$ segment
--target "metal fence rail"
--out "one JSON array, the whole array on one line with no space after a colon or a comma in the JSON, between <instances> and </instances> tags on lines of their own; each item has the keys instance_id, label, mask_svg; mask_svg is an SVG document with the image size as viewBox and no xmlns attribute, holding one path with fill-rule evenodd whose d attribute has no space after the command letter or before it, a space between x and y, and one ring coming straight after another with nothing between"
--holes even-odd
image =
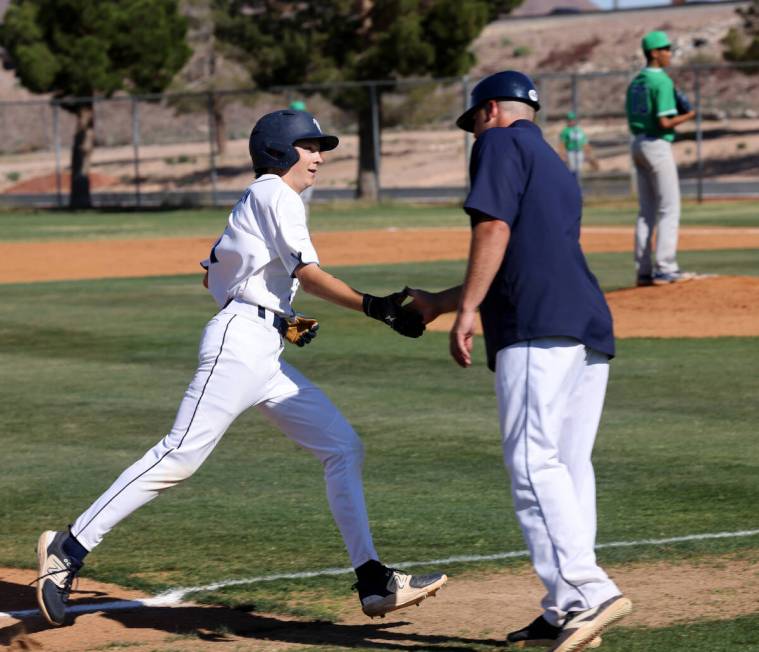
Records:
<instances>
[{"instance_id":1,"label":"metal fence rail","mask_svg":"<svg viewBox=\"0 0 759 652\"><path fill-rule=\"evenodd\" d=\"M474 78L454 78L363 81L212 92L94 98L0 102L0 205L66 206L68 202L68 158L75 127L74 115L63 108L80 102L94 103L96 145L91 173L95 206L226 205L248 184L251 176L246 140L251 126L262 115L295 99L304 99L323 124L341 134L343 145L326 168L314 195L316 201L353 196L355 192L357 145L356 116L333 103L334 94L347 89L364 92L372 108L376 179L381 198L456 200L465 193L471 136L455 130L452 123L465 107ZM687 66L669 70L677 85L689 94L699 114L693 130L684 130L677 146L684 194L700 198L713 194L759 194L759 152L753 142L759 142L759 83L742 71L757 68L757 63ZM601 169L584 174L583 183L586 195L630 195L629 137L624 112L624 90L637 69L589 73L537 73L532 75L540 90L542 109L537 117L547 139L554 145L567 111L575 111L587 132Z\"/></svg>"}]
</instances>

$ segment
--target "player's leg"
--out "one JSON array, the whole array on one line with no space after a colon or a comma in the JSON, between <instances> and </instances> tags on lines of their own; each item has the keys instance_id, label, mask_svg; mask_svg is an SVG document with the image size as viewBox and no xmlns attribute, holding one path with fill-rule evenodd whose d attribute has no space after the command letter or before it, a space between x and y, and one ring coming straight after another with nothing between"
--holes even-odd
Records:
<instances>
[{"instance_id":1,"label":"player's leg","mask_svg":"<svg viewBox=\"0 0 759 652\"><path fill-rule=\"evenodd\" d=\"M371 616L380 615L420 601L436 592L446 581L446 576L439 573L421 576L408 575L382 565L373 544L364 496L362 474L364 452L362 443L352 427L325 394L294 367L281 360L281 372L271 379L267 392L267 399L256 406L266 417L291 439L316 456L323 465L329 505L359 579L358 588L364 612Z\"/></svg>"},{"instance_id":2,"label":"player's leg","mask_svg":"<svg viewBox=\"0 0 759 652\"><path fill-rule=\"evenodd\" d=\"M116 524L163 491L191 475L209 455L235 417L259 399L258 392L272 373L281 344L278 333L234 314L222 312L207 325L200 343L198 368L181 402L171 431L139 460L123 472L111 486L72 524L70 533L47 531L41 536L38 548L41 581L38 586L38 597L43 614L51 624L62 625L71 580L81 566L82 560Z\"/></svg>"},{"instance_id":3,"label":"player's leg","mask_svg":"<svg viewBox=\"0 0 759 652\"><path fill-rule=\"evenodd\" d=\"M634 246L634 253L638 283L644 285L651 284L653 272L652 261L652 240L656 221L657 207L657 194L653 179L653 171L645 149L647 142L643 137L638 137L632 144L632 159L635 170L638 194L639 212L636 220Z\"/></svg>"},{"instance_id":4,"label":"player's leg","mask_svg":"<svg viewBox=\"0 0 759 652\"><path fill-rule=\"evenodd\" d=\"M362 475L364 452L362 442L348 422L320 389L314 385L292 366L280 360L281 372L270 378L264 400L256 407L261 413L291 439L315 455L323 465L328 500L332 513L345 542L352 563L356 567L377 556L370 531L363 490Z\"/></svg>"},{"instance_id":5,"label":"player's leg","mask_svg":"<svg viewBox=\"0 0 759 652\"><path fill-rule=\"evenodd\" d=\"M585 346L567 338L547 338L510 346L498 352L496 368L496 385L503 438L504 459L510 474L516 513L527 542L536 571L547 590L544 606L546 621L558 627L568 612L587 609L619 593L615 586L596 562L590 535L586 530L586 518L571 475L560 454L563 414L570 409L568 388L576 382L585 364Z\"/></svg>"},{"instance_id":6,"label":"player's leg","mask_svg":"<svg viewBox=\"0 0 759 652\"><path fill-rule=\"evenodd\" d=\"M192 475L210 454L232 421L260 398L261 389L273 370L280 345L278 332L238 315L222 312L207 325L200 343L198 368L180 404L173 426L168 434L120 476L108 490L72 524L71 533L90 551L118 522L165 490Z\"/></svg>"},{"instance_id":7,"label":"player's leg","mask_svg":"<svg viewBox=\"0 0 759 652\"><path fill-rule=\"evenodd\" d=\"M679 271L678 264L676 259L681 205L678 171L674 158L671 144L667 141L659 139L653 142L650 150L650 157L654 170L658 203L657 220L657 237L655 257L656 263L655 274L665 275L674 273Z\"/></svg>"},{"instance_id":8,"label":"player's leg","mask_svg":"<svg viewBox=\"0 0 759 652\"><path fill-rule=\"evenodd\" d=\"M560 459L566 466L572 478L581 511L585 518L585 532L589 538L589 545L595 547L596 527L596 503L595 476L592 461L592 453L602 413L609 373L608 356L591 349L586 349L584 366L580 368L573 385L567 389L569 396L563 421L560 448Z\"/></svg>"}]
</instances>

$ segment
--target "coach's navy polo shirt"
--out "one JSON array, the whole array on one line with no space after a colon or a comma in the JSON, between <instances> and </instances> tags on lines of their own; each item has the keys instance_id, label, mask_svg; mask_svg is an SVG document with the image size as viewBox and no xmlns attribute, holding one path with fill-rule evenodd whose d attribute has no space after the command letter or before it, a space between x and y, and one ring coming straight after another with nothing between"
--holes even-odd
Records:
<instances>
[{"instance_id":1,"label":"coach's navy polo shirt","mask_svg":"<svg viewBox=\"0 0 759 652\"><path fill-rule=\"evenodd\" d=\"M571 337L600 352L613 356L615 352L611 314L595 277L589 269L579 243L582 202L580 189L573 175L555 152L545 141L539 128L529 120L519 120L506 128L491 128L479 136L473 148L470 167L471 189L464 206L474 225L483 215L506 222L510 227L511 233L503 262L480 308L489 368L494 371L496 354L500 349L518 342L538 338L564 336Z\"/></svg>"}]
</instances>

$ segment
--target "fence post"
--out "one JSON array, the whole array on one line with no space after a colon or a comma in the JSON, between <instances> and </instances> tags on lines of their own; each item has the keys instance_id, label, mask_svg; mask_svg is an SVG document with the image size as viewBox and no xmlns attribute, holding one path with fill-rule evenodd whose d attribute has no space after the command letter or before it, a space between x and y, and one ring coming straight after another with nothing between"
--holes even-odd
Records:
<instances>
[{"instance_id":1,"label":"fence post","mask_svg":"<svg viewBox=\"0 0 759 652\"><path fill-rule=\"evenodd\" d=\"M55 149L55 201L60 209L63 205L63 197L61 194L61 141L60 118L60 108L55 100L53 100L53 145Z\"/></svg>"},{"instance_id":2,"label":"fence post","mask_svg":"<svg viewBox=\"0 0 759 652\"><path fill-rule=\"evenodd\" d=\"M137 98L132 97L132 133L133 157L135 184L135 196L137 208L141 207L141 191L140 182L139 159L139 108Z\"/></svg>"},{"instance_id":3,"label":"fence post","mask_svg":"<svg viewBox=\"0 0 759 652\"><path fill-rule=\"evenodd\" d=\"M694 89L696 110L696 145L697 167L697 203L703 203L703 171L702 148L703 133L702 126L701 93L700 68L696 66L695 71Z\"/></svg>"},{"instance_id":4,"label":"fence post","mask_svg":"<svg viewBox=\"0 0 759 652\"><path fill-rule=\"evenodd\" d=\"M207 94L207 105L209 132L210 171L212 191L212 206L218 206L217 185L217 174L215 158L215 122L213 112L213 90Z\"/></svg>"},{"instance_id":5,"label":"fence post","mask_svg":"<svg viewBox=\"0 0 759 652\"><path fill-rule=\"evenodd\" d=\"M464 131L464 142L465 164L465 187L469 189L469 167L471 155L471 149L472 137L469 131ZM462 88L462 102L464 111L468 110L469 106L469 79L466 75L461 78Z\"/></svg>"},{"instance_id":6,"label":"fence post","mask_svg":"<svg viewBox=\"0 0 759 652\"><path fill-rule=\"evenodd\" d=\"M571 76L571 109L579 118L578 101L578 83L577 74L573 73Z\"/></svg>"},{"instance_id":7,"label":"fence post","mask_svg":"<svg viewBox=\"0 0 759 652\"><path fill-rule=\"evenodd\" d=\"M541 109L537 114L538 123L543 130L548 126L549 110L549 103L547 99L548 95L546 91L547 83L544 83L543 76L539 76L534 80L539 92L539 98Z\"/></svg>"},{"instance_id":8,"label":"fence post","mask_svg":"<svg viewBox=\"0 0 759 652\"><path fill-rule=\"evenodd\" d=\"M379 117L378 96L375 84L370 84L370 97L372 128L372 134L374 157L374 170L375 184L378 200L380 199L381 189L380 181L381 147Z\"/></svg>"},{"instance_id":9,"label":"fence post","mask_svg":"<svg viewBox=\"0 0 759 652\"><path fill-rule=\"evenodd\" d=\"M59 116L60 109L57 101L52 101L53 115L53 132L55 156L56 182L56 197L57 205L60 209L63 205L63 202L61 186L61 150L60 139Z\"/></svg>"}]
</instances>

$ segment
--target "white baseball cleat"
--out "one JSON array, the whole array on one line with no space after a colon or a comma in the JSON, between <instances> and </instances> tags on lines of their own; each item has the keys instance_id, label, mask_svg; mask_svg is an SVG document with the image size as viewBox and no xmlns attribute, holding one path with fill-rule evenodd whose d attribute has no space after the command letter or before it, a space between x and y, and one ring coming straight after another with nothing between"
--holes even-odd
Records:
<instances>
[{"instance_id":1,"label":"white baseball cleat","mask_svg":"<svg viewBox=\"0 0 759 652\"><path fill-rule=\"evenodd\" d=\"M579 612L570 612L561 632L554 645L550 648L549 652L578 652L589 648L592 641L599 636L604 629L632 612L632 604L629 599L621 595L617 595L604 602L596 607Z\"/></svg>"},{"instance_id":2,"label":"white baseball cleat","mask_svg":"<svg viewBox=\"0 0 759 652\"><path fill-rule=\"evenodd\" d=\"M555 643L562 631L561 627L552 625L541 615L524 628L514 631L508 633L506 637L506 646L510 648L521 649L532 647L547 647ZM594 649L599 647L602 643L601 637L596 637L587 645L588 649Z\"/></svg>"},{"instance_id":3,"label":"white baseball cleat","mask_svg":"<svg viewBox=\"0 0 759 652\"><path fill-rule=\"evenodd\" d=\"M387 613L420 603L429 596L434 596L437 592L447 581L447 575L440 573L421 575L410 575L395 569L385 567L385 574L380 580L372 582L358 582L353 586L358 590L363 612L370 617L383 617Z\"/></svg>"}]
</instances>

